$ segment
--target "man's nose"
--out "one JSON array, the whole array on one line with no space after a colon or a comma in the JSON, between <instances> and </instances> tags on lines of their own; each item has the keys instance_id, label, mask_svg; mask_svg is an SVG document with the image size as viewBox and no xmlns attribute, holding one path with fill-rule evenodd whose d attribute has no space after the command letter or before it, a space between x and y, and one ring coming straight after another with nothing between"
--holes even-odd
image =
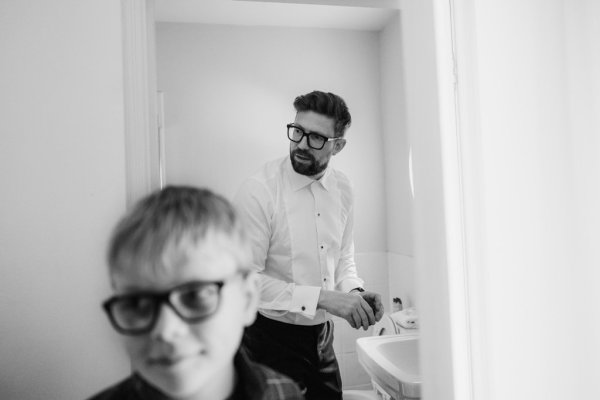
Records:
<instances>
[{"instance_id":1,"label":"man's nose","mask_svg":"<svg viewBox=\"0 0 600 400\"><path fill-rule=\"evenodd\" d=\"M189 327L188 323L181 319L173 309L167 304L163 303L160 307L156 322L150 334L155 338L160 339L165 341L169 341L185 333Z\"/></svg>"}]
</instances>

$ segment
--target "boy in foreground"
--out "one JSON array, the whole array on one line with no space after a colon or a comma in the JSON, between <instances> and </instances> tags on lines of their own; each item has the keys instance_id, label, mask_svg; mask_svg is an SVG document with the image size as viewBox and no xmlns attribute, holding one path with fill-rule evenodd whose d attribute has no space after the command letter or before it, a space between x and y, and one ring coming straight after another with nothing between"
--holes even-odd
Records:
<instances>
[{"instance_id":1,"label":"boy in foreground","mask_svg":"<svg viewBox=\"0 0 600 400\"><path fill-rule=\"evenodd\" d=\"M207 190L187 187L168 187L141 200L118 224L109 243L108 260L111 282L116 294L102 304L115 330L123 335L125 347L130 357L133 371L130 377L94 396L91 400L136 399L230 399L304 399L293 380L264 366L251 362L239 348L245 327L253 323L257 309L259 280L248 268L251 253L236 213L225 199Z\"/></svg>"}]
</instances>

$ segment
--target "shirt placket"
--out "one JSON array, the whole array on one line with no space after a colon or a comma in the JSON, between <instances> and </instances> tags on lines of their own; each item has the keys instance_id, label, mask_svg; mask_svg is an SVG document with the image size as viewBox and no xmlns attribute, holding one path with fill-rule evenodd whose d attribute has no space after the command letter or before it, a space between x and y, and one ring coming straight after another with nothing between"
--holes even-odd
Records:
<instances>
[{"instance_id":1,"label":"shirt placket","mask_svg":"<svg viewBox=\"0 0 600 400\"><path fill-rule=\"evenodd\" d=\"M313 195L317 236L317 240L319 260L321 279L321 287L326 290L333 290L335 285L334 278L334 262L333 255L330 249L328 230L326 223L325 213L327 213L327 203L325 197L325 190L318 181L311 184L311 191Z\"/></svg>"}]
</instances>

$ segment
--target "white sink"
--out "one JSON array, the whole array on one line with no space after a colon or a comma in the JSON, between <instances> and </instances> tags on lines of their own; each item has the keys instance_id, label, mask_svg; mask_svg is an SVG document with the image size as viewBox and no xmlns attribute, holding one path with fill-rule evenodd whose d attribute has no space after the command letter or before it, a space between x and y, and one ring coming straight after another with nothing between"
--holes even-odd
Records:
<instances>
[{"instance_id":1,"label":"white sink","mask_svg":"<svg viewBox=\"0 0 600 400\"><path fill-rule=\"evenodd\" d=\"M357 352L359 361L375 383L381 387L388 395L397 400L420 398L421 377L419 370L418 343L418 333L404 333L400 335L392 335L365 337L357 339Z\"/></svg>"}]
</instances>

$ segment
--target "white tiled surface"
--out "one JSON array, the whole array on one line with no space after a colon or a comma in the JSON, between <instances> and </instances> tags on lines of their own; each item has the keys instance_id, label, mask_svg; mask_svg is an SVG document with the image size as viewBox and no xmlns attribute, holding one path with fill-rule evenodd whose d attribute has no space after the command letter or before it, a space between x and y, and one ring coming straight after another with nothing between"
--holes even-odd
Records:
<instances>
[{"instance_id":1,"label":"white tiled surface","mask_svg":"<svg viewBox=\"0 0 600 400\"><path fill-rule=\"evenodd\" d=\"M399 297L403 304L404 308L411 307L417 307L415 303L416 298L415 287L414 259L411 257L394 253L387 253L389 270L389 303L384 304L391 306L391 302L394 297Z\"/></svg>"},{"instance_id":2,"label":"white tiled surface","mask_svg":"<svg viewBox=\"0 0 600 400\"><path fill-rule=\"evenodd\" d=\"M414 290L414 282L413 261L412 257L383 252L377 253L356 253L355 258L359 275L365 282L365 289L371 291L379 293L382 297L382 301L387 312L391 312L391 297L400 297L406 306L414 306L415 295ZM333 321L335 325L335 334L334 347L340 368L344 390L354 389L359 390L371 389L371 379L358 361L356 350L356 340L361 337L370 336L372 332L372 327L366 331L353 329L345 320L333 316Z\"/></svg>"},{"instance_id":3,"label":"white tiled surface","mask_svg":"<svg viewBox=\"0 0 600 400\"><path fill-rule=\"evenodd\" d=\"M389 260L388 253L384 252L380 252L376 253L355 253L355 261L357 266L358 274L364 281L364 286L366 290L375 292L381 295L384 306L388 304L389 300L389 275L388 264Z\"/></svg>"}]
</instances>

